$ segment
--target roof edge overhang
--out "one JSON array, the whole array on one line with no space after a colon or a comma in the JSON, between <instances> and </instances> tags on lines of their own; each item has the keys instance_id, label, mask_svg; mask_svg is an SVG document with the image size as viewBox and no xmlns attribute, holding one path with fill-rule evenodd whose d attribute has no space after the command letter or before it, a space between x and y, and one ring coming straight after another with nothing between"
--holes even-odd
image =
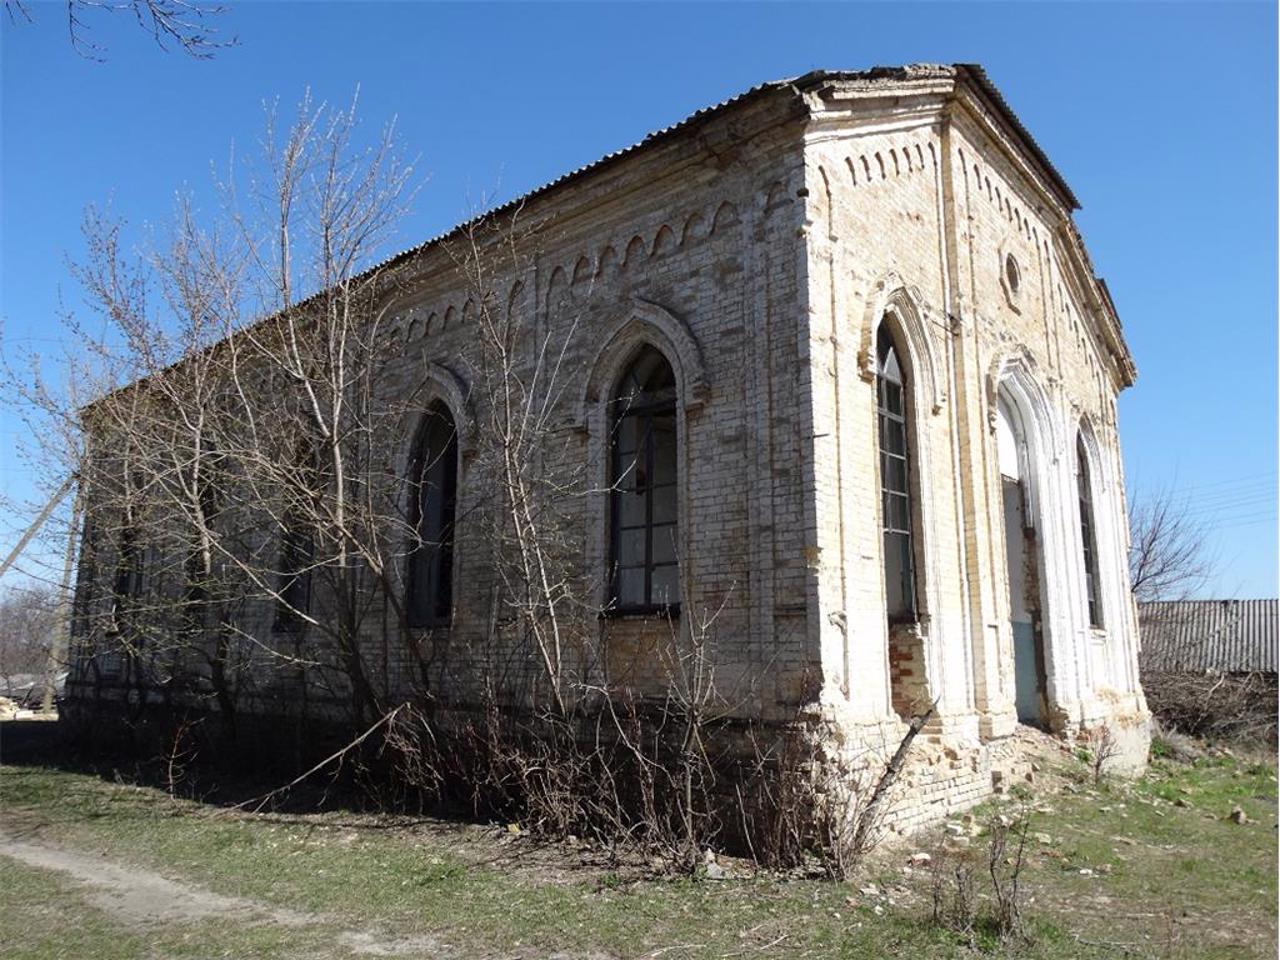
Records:
<instances>
[{"instance_id":1,"label":"roof edge overhang","mask_svg":"<svg viewBox=\"0 0 1280 960\"><path fill-rule=\"evenodd\" d=\"M969 88L1015 143L1063 207L1067 223L1080 205L1072 191L979 65L960 63L956 64L911 64L903 66L876 66L863 71L816 70L794 78L767 82L693 113L678 122L652 132L630 146L624 147L466 220L437 235L380 260L356 274L351 280L364 282L409 264L430 250L466 236L478 226L494 218L528 208L530 203L548 198L571 185L597 175L652 147L688 136L725 114L773 96L793 99L802 114L816 109L807 96L834 82L884 84L886 95L894 95L896 85L904 94L914 88L924 94L947 84ZM1081 263L1085 266L1098 302L1109 319L1107 337L1115 350L1125 385L1131 384L1137 373L1120 331L1119 321L1105 285L1094 277L1074 223L1070 228ZM326 291L318 291L287 309L303 311L324 297ZM86 404L82 409L87 411L106 397L158 374L151 374ZM277 312L256 320L230 338L282 314Z\"/></svg>"}]
</instances>

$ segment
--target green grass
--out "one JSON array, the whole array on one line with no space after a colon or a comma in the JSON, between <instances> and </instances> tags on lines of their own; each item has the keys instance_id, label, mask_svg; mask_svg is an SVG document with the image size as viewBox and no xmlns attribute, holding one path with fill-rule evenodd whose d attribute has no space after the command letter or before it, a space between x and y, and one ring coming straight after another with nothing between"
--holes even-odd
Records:
<instances>
[{"instance_id":1,"label":"green grass","mask_svg":"<svg viewBox=\"0 0 1280 960\"><path fill-rule=\"evenodd\" d=\"M319 915L317 924L299 929L206 922L138 931L87 903L82 888L58 875L4 862L5 909L0 912L0 944L23 943L19 957L348 956L337 931L373 929L395 936L433 935L462 957L602 953L619 957L961 957L975 954L960 938L928 924L928 877L921 870L905 878L900 866L914 847L878 857L862 880L847 884L819 881L655 879L602 863L583 864L578 849L541 847L501 831L433 822L413 824L360 816L254 817L171 800L160 792L49 769L0 767L0 830L33 830L46 841L145 867L225 893ZM1274 956L1276 929L1276 785L1273 767L1217 760L1189 767L1158 760L1143 781L1032 798L1032 831L1051 835L1052 844L1030 844L1025 882L1033 899L1024 910L1034 937L1030 945L1003 946L987 938L982 955L1037 958ZM859 893L869 878L895 890L891 903ZM1253 821L1240 826L1225 818L1238 804Z\"/></svg>"},{"instance_id":2,"label":"green grass","mask_svg":"<svg viewBox=\"0 0 1280 960\"><path fill-rule=\"evenodd\" d=\"M221 920L203 920L170 926L159 924L143 928L128 928L94 905L75 882L56 873L7 861L3 863L4 908L0 912L0 953L8 960L144 960L203 960L212 956L231 958L296 958L323 956L332 938L324 929L288 927L265 924L230 924Z\"/></svg>"}]
</instances>

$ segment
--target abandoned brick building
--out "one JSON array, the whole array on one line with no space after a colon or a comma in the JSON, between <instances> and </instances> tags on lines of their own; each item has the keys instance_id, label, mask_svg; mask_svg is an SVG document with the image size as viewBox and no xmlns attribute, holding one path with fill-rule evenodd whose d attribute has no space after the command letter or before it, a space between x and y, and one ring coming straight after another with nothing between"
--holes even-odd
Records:
<instances>
[{"instance_id":1,"label":"abandoned brick building","mask_svg":"<svg viewBox=\"0 0 1280 960\"><path fill-rule=\"evenodd\" d=\"M588 493L565 505L593 594L584 614L608 651L608 669L638 691L660 690L664 677L648 658L646 631L715 609L718 677L739 691L733 710L780 724L802 713L821 724L831 755L900 740L905 719L936 702L905 790L899 820L908 825L975 803L989 793L1000 748L1022 721L1065 735L1103 723L1114 730L1132 767L1145 762L1148 716L1137 673L1137 633L1125 559L1128 538L1115 398L1137 375L1106 285L1096 277L1071 215L1079 205L1070 189L979 66L919 66L819 73L755 87L520 198L522 217L552 223L520 276L507 277L511 305L539 330L565 334L567 383L556 411L566 456L585 466ZM388 306L390 355L380 390L423 390L421 422L394 439L403 472L432 450L430 491L410 512L433 550L408 550L402 573L411 631L429 632L440 647L434 695L445 702L467 682L450 664L490 629L489 556L478 540L472 458L490 399L461 358L474 335L465 286L444 237L405 252L390 265L413 278ZM123 683L129 667L83 638L68 694L72 708ZM405 655L370 635L370 677L390 690L419 682ZM282 626L268 601L242 610L239 632L264 637ZM253 709L287 713L289 705L266 696ZM81 591L96 575L81 565Z\"/></svg>"}]
</instances>

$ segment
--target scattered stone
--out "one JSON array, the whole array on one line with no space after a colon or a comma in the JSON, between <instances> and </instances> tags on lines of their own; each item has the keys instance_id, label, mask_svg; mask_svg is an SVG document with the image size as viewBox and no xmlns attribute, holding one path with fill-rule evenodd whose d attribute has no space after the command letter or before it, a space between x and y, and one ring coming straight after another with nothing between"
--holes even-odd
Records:
<instances>
[{"instance_id":1,"label":"scattered stone","mask_svg":"<svg viewBox=\"0 0 1280 960\"><path fill-rule=\"evenodd\" d=\"M1189 808L1191 805L1185 797L1179 796L1174 801L1174 806L1182 808Z\"/></svg>"},{"instance_id":2,"label":"scattered stone","mask_svg":"<svg viewBox=\"0 0 1280 960\"><path fill-rule=\"evenodd\" d=\"M865 896L874 897L878 897L881 893L874 884L870 884L864 887L859 888L859 892Z\"/></svg>"},{"instance_id":3,"label":"scattered stone","mask_svg":"<svg viewBox=\"0 0 1280 960\"><path fill-rule=\"evenodd\" d=\"M709 880L723 880L727 878L727 871L717 863L713 861L705 864L705 877Z\"/></svg>"},{"instance_id":4,"label":"scattered stone","mask_svg":"<svg viewBox=\"0 0 1280 960\"><path fill-rule=\"evenodd\" d=\"M928 865L932 860L931 854L925 852L915 852L909 858L909 863L913 866L921 866Z\"/></svg>"},{"instance_id":5,"label":"scattered stone","mask_svg":"<svg viewBox=\"0 0 1280 960\"><path fill-rule=\"evenodd\" d=\"M1038 843L1048 846L1054 843L1053 839L1049 834L1042 832L1036 832L1032 834L1033 839Z\"/></svg>"}]
</instances>

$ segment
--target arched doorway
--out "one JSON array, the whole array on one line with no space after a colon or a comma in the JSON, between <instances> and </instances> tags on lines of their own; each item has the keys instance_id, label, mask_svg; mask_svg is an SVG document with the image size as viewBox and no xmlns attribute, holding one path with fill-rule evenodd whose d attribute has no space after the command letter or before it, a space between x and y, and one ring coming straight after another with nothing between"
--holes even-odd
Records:
<instances>
[{"instance_id":1,"label":"arched doorway","mask_svg":"<svg viewBox=\"0 0 1280 960\"><path fill-rule=\"evenodd\" d=\"M1042 629L1040 548L1038 542L1033 496L1033 463L1024 420L1018 408L1001 392L998 402L996 427L1008 579L1009 615L1013 649L1016 712L1019 721L1039 726L1045 723L1046 672Z\"/></svg>"}]
</instances>

